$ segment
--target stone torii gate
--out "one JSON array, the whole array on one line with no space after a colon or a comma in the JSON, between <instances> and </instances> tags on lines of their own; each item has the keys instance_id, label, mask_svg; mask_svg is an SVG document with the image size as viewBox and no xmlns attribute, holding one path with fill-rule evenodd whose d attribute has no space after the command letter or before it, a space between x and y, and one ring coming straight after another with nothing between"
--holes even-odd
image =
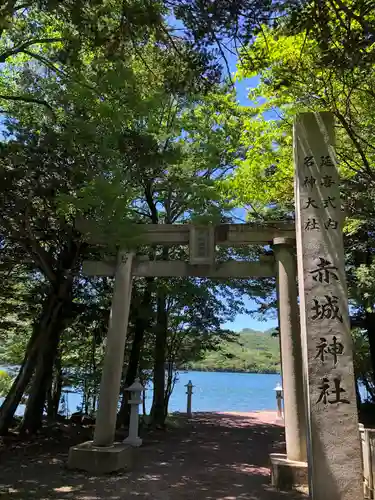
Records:
<instances>
[{"instance_id":1,"label":"stone torii gate","mask_svg":"<svg viewBox=\"0 0 375 500\"><path fill-rule=\"evenodd\" d=\"M342 232L343 219L340 204L339 182L334 151L334 122L330 113L304 113L296 118L294 128L296 224L277 222L262 225L232 224L212 226L168 225L145 225L142 244L189 245L190 262L152 261L135 256L135 251L119 250L116 261L86 262L83 269L88 275L115 276L113 297L94 436L94 440L70 449L68 466L95 472L109 472L131 466L133 450L123 443L114 443L117 411L130 304L133 276L190 276L218 278L276 276L277 288L285 414L286 455L271 455L273 477L277 480L297 476L307 468L306 453L307 447L310 493L315 500L360 500L363 496L360 445L354 383L352 351L345 277ZM243 246L252 244L272 245L273 255L254 262L215 262L216 245ZM79 228L94 243L103 245L88 220ZM297 248L297 267L295 257L295 244ZM297 268L299 293L297 287Z\"/></svg>"},{"instance_id":2,"label":"stone torii gate","mask_svg":"<svg viewBox=\"0 0 375 500\"><path fill-rule=\"evenodd\" d=\"M114 442L120 386L131 296L132 277L179 277L188 276L218 278L277 277L277 288L281 342L282 372L283 376L287 456L292 462L306 462L306 440L304 398L302 376L302 358L298 315L294 224L281 222L263 225L243 224L224 224L215 226L173 225L144 225L143 242L148 244L171 245L189 245L190 261L149 261L147 256L136 257L135 252L118 251L117 261L86 261L83 265L83 273L93 276L114 276L115 280L110 321L100 391L99 401L93 442L74 447L70 450L69 465L102 472L127 467L133 451L130 447ZM272 245L274 255L264 255L254 262L233 261L221 263L215 262L215 246L220 245L233 247L251 244ZM90 222L81 221L82 228L90 241ZM96 243L104 243L94 237Z\"/></svg>"}]
</instances>

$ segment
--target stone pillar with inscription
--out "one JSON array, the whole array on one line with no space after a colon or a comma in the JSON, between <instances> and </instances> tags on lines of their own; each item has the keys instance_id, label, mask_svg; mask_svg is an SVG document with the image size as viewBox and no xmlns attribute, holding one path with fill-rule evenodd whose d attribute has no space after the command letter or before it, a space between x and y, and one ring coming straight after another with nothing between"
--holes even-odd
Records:
<instances>
[{"instance_id":1,"label":"stone pillar with inscription","mask_svg":"<svg viewBox=\"0 0 375 500\"><path fill-rule=\"evenodd\" d=\"M363 500L361 453L358 425L353 365L353 350L349 323L342 229L343 225L343 213L341 209L339 181L334 149L334 122L331 113L303 113L296 117L294 128L294 148L296 171L295 184L297 252L302 340L305 357L305 375L308 397L308 453L310 477L310 495L313 500Z\"/></svg>"},{"instance_id":2,"label":"stone pillar with inscription","mask_svg":"<svg viewBox=\"0 0 375 500\"><path fill-rule=\"evenodd\" d=\"M69 452L68 467L86 470L90 472L99 473L111 472L130 467L132 459L132 448L126 444L120 443L114 443L121 379L131 297L133 253L128 253L119 251L117 261L112 305L100 388L98 410L96 416L96 422L93 440L71 448Z\"/></svg>"}]
</instances>

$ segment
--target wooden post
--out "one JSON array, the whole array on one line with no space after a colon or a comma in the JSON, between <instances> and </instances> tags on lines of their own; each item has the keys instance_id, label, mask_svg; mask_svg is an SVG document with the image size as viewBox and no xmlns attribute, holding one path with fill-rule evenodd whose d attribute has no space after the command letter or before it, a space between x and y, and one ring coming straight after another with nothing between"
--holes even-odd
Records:
<instances>
[{"instance_id":1,"label":"wooden post","mask_svg":"<svg viewBox=\"0 0 375 500\"><path fill-rule=\"evenodd\" d=\"M192 382L189 380L188 384L186 384L187 390L186 395L187 393L187 416L188 418L192 418L192 402L193 386Z\"/></svg>"}]
</instances>

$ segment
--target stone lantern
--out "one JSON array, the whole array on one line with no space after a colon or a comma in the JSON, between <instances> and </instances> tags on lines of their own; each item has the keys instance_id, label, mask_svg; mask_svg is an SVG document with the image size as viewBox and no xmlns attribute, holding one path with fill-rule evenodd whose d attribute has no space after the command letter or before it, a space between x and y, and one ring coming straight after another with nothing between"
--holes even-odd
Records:
<instances>
[{"instance_id":1,"label":"stone lantern","mask_svg":"<svg viewBox=\"0 0 375 500\"><path fill-rule=\"evenodd\" d=\"M142 439L138 436L139 420L139 406L142 402L141 395L144 389L144 388L140 382L139 378L136 378L133 384L129 388L125 389L131 393L131 399L128 401L131 406L130 414L129 433L128 437L124 441L124 443L134 447L138 447L142 445Z\"/></svg>"}]
</instances>

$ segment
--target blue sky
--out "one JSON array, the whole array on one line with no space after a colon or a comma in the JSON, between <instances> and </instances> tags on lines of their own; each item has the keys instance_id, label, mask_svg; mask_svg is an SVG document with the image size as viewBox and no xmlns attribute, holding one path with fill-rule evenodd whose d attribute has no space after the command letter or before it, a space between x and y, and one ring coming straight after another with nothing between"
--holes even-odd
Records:
<instances>
[{"instance_id":1,"label":"blue sky","mask_svg":"<svg viewBox=\"0 0 375 500\"><path fill-rule=\"evenodd\" d=\"M238 332L244 328L250 328L263 331L277 326L277 320L271 319L262 322L252 318L248 315L238 315L235 320L224 324L223 327L231 329ZM251 102L248 98L248 89L256 86L259 82L259 77L253 77L253 78L240 81L235 83L237 94L237 98L240 104L245 106L250 104ZM236 71L237 58L233 54L227 53L227 59L230 70L232 74ZM235 215L244 221L246 218L245 210L239 209L235 211ZM255 304L246 297L243 298L245 306L251 309L255 309Z\"/></svg>"},{"instance_id":2,"label":"blue sky","mask_svg":"<svg viewBox=\"0 0 375 500\"><path fill-rule=\"evenodd\" d=\"M274 319L270 319L266 321L261 322L254 319L247 315L238 315L234 321L223 324L223 328L227 328L236 331L240 331L245 328L250 328L256 330L263 331L277 326L278 322ZM247 300L244 300L245 305L251 307L251 301Z\"/></svg>"}]
</instances>

